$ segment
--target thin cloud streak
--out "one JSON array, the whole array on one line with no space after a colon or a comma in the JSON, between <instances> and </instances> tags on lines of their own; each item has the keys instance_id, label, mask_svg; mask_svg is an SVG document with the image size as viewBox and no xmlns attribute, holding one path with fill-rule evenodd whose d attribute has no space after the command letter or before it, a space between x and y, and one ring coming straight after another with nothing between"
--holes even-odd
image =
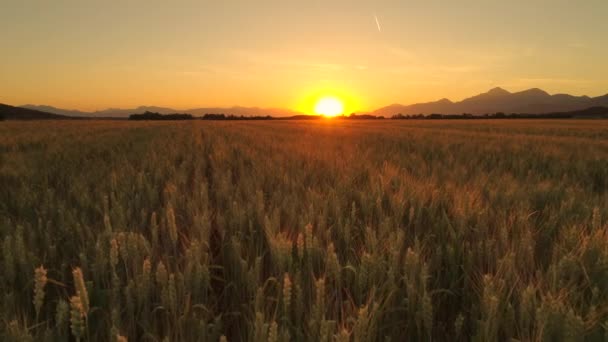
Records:
<instances>
[{"instance_id":1,"label":"thin cloud streak","mask_svg":"<svg viewBox=\"0 0 608 342\"><path fill-rule=\"evenodd\" d=\"M374 14L375 21L379 32L382 32L382 29L378 18L376 14Z\"/></svg>"}]
</instances>

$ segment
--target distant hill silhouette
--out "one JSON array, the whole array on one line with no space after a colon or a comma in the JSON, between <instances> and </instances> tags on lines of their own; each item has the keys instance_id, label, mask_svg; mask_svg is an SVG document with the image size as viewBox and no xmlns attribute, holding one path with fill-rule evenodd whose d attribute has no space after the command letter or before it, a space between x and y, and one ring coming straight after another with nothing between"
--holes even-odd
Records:
<instances>
[{"instance_id":1,"label":"distant hill silhouette","mask_svg":"<svg viewBox=\"0 0 608 342\"><path fill-rule=\"evenodd\" d=\"M453 102L447 99L443 99L433 102L405 105L395 104L375 110L370 114L390 117L397 114L407 115L424 114L460 114L465 113L477 115L500 112L509 113L520 113L537 114L581 110L591 107L608 106L608 95L591 98L587 96L574 96L566 94L559 94L551 95L541 89L535 88L513 93L497 87L486 92L463 100L459 102Z\"/></svg>"},{"instance_id":2,"label":"distant hill silhouette","mask_svg":"<svg viewBox=\"0 0 608 342\"><path fill-rule=\"evenodd\" d=\"M84 117L89 116L89 113L77 110L67 110L45 105L31 105L30 104L26 105L20 106L20 108L24 108L34 110L40 111L48 113L67 116L78 117Z\"/></svg>"},{"instance_id":3,"label":"distant hill silhouette","mask_svg":"<svg viewBox=\"0 0 608 342\"><path fill-rule=\"evenodd\" d=\"M54 119L68 119L69 117L63 115L59 115L42 111L12 106L4 104L0 104L0 117L7 120L31 120Z\"/></svg>"},{"instance_id":4,"label":"distant hill silhouette","mask_svg":"<svg viewBox=\"0 0 608 342\"><path fill-rule=\"evenodd\" d=\"M565 94L559 94L551 95L541 89L535 88L512 93L498 86L484 93L470 97L458 102L453 102L445 98L438 101L408 105L395 104L381 108L371 112L357 114L357 119L372 119L376 117L385 117L390 118L400 114L406 116L450 115L454 117L459 116L482 116L489 114L504 113L504 115L513 117L513 113L528 115L537 114L550 114L585 110L594 107L608 107L608 94L596 97L576 96ZM243 107L237 106L229 108L196 108L184 110L177 110L165 107L141 106L134 109L120 109L112 108L100 111L88 112L73 110L69 110L43 105L26 105L19 107L11 107L45 114L35 114L30 112L31 117L50 118L52 114L63 116L86 118L125 118L135 113L151 112L163 115L174 114L189 114L196 118L200 118L212 120L249 120L254 119L265 120L274 118L281 119L314 119L318 117L287 109L275 108ZM12 119L14 115L4 115L6 119ZM20 117L28 117L25 113Z\"/></svg>"},{"instance_id":5,"label":"distant hill silhouette","mask_svg":"<svg viewBox=\"0 0 608 342\"><path fill-rule=\"evenodd\" d=\"M303 113L287 109L273 108L243 107L236 106L229 108L217 108L213 107L207 108L197 108L182 110L178 110L164 107L146 106L142 106L132 109L122 109L112 108L100 111L86 112L75 110L64 109L43 105L33 105L29 104L20 107L29 109L42 111L50 113L69 116L90 117L108 117L125 118L134 113L140 113L149 112L163 114L178 114L183 113L195 116L203 116L209 113L222 113L226 115L241 116L263 117L267 116L280 117L286 117L298 115L302 115Z\"/></svg>"},{"instance_id":6,"label":"distant hill silhouette","mask_svg":"<svg viewBox=\"0 0 608 342\"><path fill-rule=\"evenodd\" d=\"M474 115L469 113L455 114L443 114L437 113L425 114L396 114L389 117L393 119L401 120L414 119L564 119L575 118L608 119L608 106L595 106L579 110L538 113L506 113L502 112L488 113L481 115ZM168 114L147 111L142 114L129 114L129 120L192 120L196 119L205 120L320 120L324 116L316 115L307 115L301 114L297 115L277 117L273 116L241 116L209 113L195 117L193 115L176 113ZM124 120L124 117L85 117L60 115L37 110L0 104L0 121L7 120L38 120L53 119L58 120L91 119ZM332 120L374 120L382 119L386 117L367 114L359 114L353 113L349 116L338 116Z\"/></svg>"}]
</instances>

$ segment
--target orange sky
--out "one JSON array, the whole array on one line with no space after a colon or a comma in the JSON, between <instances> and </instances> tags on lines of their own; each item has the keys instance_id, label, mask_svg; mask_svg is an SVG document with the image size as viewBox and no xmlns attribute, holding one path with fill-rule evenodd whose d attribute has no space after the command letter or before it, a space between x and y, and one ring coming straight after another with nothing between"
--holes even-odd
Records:
<instances>
[{"instance_id":1,"label":"orange sky","mask_svg":"<svg viewBox=\"0 0 608 342\"><path fill-rule=\"evenodd\" d=\"M0 8L0 102L16 105L29 103L84 110L151 105L178 108L243 106L282 107L310 112L316 98L329 94L344 99L346 112L363 111L394 103L410 103L435 100L444 96L456 101L499 85L513 91L537 86L551 93L564 92L579 95L598 96L608 92L608 47L606 43L608 0L568 1L421 1L238 1L128 1L40 1L4 0Z\"/></svg>"}]
</instances>

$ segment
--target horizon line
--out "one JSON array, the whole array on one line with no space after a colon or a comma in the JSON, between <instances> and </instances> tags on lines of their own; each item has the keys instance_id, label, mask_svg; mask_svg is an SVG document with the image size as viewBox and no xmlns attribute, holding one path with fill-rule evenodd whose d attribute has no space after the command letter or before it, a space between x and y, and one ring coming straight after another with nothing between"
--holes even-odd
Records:
<instances>
[{"instance_id":1,"label":"horizon line","mask_svg":"<svg viewBox=\"0 0 608 342\"><path fill-rule=\"evenodd\" d=\"M93 110L89 110L77 108L68 108L61 106L54 105L46 103L36 104L33 102L23 104L17 105L12 105L18 107L35 106L37 107L44 106L67 111L76 111L89 114L112 110L125 110L138 109L144 107L150 107L161 108L176 111L184 111L204 109L208 108L223 109L233 109L237 108L250 109L275 110L280 110L291 111L295 113L310 115L317 115L314 113L309 113L288 107L266 106L231 105L225 106L210 106L200 105L193 107L185 108L169 107L162 105L138 105L131 108L127 107L115 107L111 106L105 107L99 107ZM514 94L532 90L540 90L552 96L557 95L568 95L578 97L585 97L594 98L608 95L608 92L597 95L589 95L585 94L579 95L566 92L559 92L551 93L541 88L537 87L526 88L521 90L508 90L501 86L495 86L483 92L467 96L457 100L453 100L449 98L445 97L436 98L432 100L426 100L408 103L400 102L394 102L370 109L365 110L360 109L347 114L358 113L369 113L382 108L395 105L408 106L418 104L429 103L446 100L456 103L478 95L484 94L496 89L500 89L504 90L510 94Z\"/></svg>"}]
</instances>

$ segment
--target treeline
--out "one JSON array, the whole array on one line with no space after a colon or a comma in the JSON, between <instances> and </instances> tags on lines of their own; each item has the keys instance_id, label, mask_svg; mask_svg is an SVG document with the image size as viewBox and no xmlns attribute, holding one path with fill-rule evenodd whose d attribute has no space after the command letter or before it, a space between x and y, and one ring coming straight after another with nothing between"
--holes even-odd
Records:
<instances>
[{"instance_id":1,"label":"treeline","mask_svg":"<svg viewBox=\"0 0 608 342\"><path fill-rule=\"evenodd\" d=\"M433 114L423 115L425 114L409 115L397 114L392 116L391 119L400 120L412 120L429 119L433 120L444 119L522 119L559 119L582 118L608 118L608 108L604 107L592 107L587 109L567 112L558 112L537 114L519 113L512 113L508 114L501 112L497 112L492 114L476 115L467 113L459 114Z\"/></svg>"},{"instance_id":2,"label":"treeline","mask_svg":"<svg viewBox=\"0 0 608 342\"><path fill-rule=\"evenodd\" d=\"M240 116L220 114L206 114L201 117L195 117L190 114L163 114L152 112L146 112L142 114L133 114L129 116L129 120L192 120L196 119L203 120L269 120L274 118L270 116Z\"/></svg>"},{"instance_id":3,"label":"treeline","mask_svg":"<svg viewBox=\"0 0 608 342\"><path fill-rule=\"evenodd\" d=\"M201 117L200 118L200 119L205 120L269 120L273 119L273 117L268 115L269 116L242 116L244 115L237 116L233 115L217 114L208 113Z\"/></svg>"},{"instance_id":4,"label":"treeline","mask_svg":"<svg viewBox=\"0 0 608 342\"><path fill-rule=\"evenodd\" d=\"M146 111L145 113L141 114L133 114L129 116L129 120L192 120L195 118L190 114L167 114L163 115L163 114Z\"/></svg>"},{"instance_id":5,"label":"treeline","mask_svg":"<svg viewBox=\"0 0 608 342\"><path fill-rule=\"evenodd\" d=\"M571 118L576 117L571 114L561 113L539 114L521 114L515 113L507 114L500 112L499 113L476 115L466 113L462 114L431 114L425 115L421 114L413 115L406 115L398 114L391 117L391 119L398 120L418 120L423 119L436 120L440 119L445 120L459 120L466 119L464 120L487 119L523 119L527 118L531 119L546 118L551 118L555 119L564 118Z\"/></svg>"},{"instance_id":6,"label":"treeline","mask_svg":"<svg viewBox=\"0 0 608 342\"><path fill-rule=\"evenodd\" d=\"M240 116L220 114L206 114L199 119L206 120L318 120L324 117L320 115L298 115L287 117L274 117L269 115L265 116ZM334 119L361 120L369 120L384 119L384 116L375 116L366 114L360 115L354 113L349 116L340 116L334 117Z\"/></svg>"},{"instance_id":7,"label":"treeline","mask_svg":"<svg viewBox=\"0 0 608 342\"><path fill-rule=\"evenodd\" d=\"M396 120L419 120L423 119L436 120L460 120L464 119L468 120L483 119L559 119L582 118L608 118L608 108L604 107L593 107L588 109L566 112L561 112L537 114L519 113L512 113L508 114L501 112L497 112L492 114L474 115L469 113L457 114L430 114L426 115L422 114L409 115L397 114L392 116L391 119ZM323 116L317 115L297 115L289 117L257 116L246 116L242 115L238 116L230 114L228 115L221 113L208 113L200 117L195 117L190 114L162 114L148 111L142 114L133 114L129 116L129 120L192 120L196 119L203 120L303 120L317 120L323 118ZM345 120L379 120L386 119L382 116L376 116L368 114L357 114L353 113L348 116L337 116L332 119Z\"/></svg>"},{"instance_id":8,"label":"treeline","mask_svg":"<svg viewBox=\"0 0 608 342\"><path fill-rule=\"evenodd\" d=\"M340 117L340 118L352 120L378 120L385 119L385 117L383 116L377 116L366 114L359 114L353 113L349 116L344 116Z\"/></svg>"}]
</instances>

